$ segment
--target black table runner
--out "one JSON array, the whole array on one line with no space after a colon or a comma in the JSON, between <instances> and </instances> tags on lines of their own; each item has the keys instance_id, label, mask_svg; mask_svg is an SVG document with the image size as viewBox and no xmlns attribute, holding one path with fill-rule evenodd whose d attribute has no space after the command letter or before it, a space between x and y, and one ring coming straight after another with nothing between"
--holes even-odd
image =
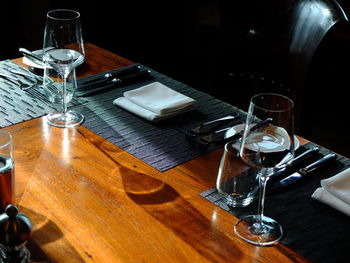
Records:
<instances>
[{"instance_id":1,"label":"black table runner","mask_svg":"<svg viewBox=\"0 0 350 263\"><path fill-rule=\"evenodd\" d=\"M332 176L345 169L350 167L350 160L344 157L338 156L336 161L310 174L292 186L288 187L281 191L266 196L265 203L265 210L264 214L276 220L282 225L284 231L284 235L281 242L314 262L322 262L326 263L335 262L350 262L350 218L342 213L318 201L311 198L312 193L319 187L321 180ZM247 215L257 213L257 200L245 208L235 208L227 206L222 200L215 187L201 193L201 196L237 217L240 218ZM331 152L319 146L320 148L320 153L324 155ZM309 143L302 148L309 148L316 145L312 143ZM232 235L235 235L232 226Z\"/></svg>"},{"instance_id":2,"label":"black table runner","mask_svg":"<svg viewBox=\"0 0 350 263\"><path fill-rule=\"evenodd\" d=\"M168 77L151 69L151 79L149 79L122 87L108 90L105 92L88 97L88 102L76 107L76 109L86 116L86 120L83 125L111 142L126 151L160 171L164 171L220 147L220 145L214 145L204 146L196 145L185 136L181 131L188 129L206 121L225 116L231 113L238 112L244 115L240 110L209 95L192 88L185 84ZM197 101L197 109L156 123L151 122L139 117L117 106L113 105L113 100L121 96L126 91L140 87L153 82L158 81L172 89L190 97ZM97 77L98 78L106 73L103 73L83 79L78 82L83 83ZM143 68L149 69L143 65Z\"/></svg>"}]
</instances>

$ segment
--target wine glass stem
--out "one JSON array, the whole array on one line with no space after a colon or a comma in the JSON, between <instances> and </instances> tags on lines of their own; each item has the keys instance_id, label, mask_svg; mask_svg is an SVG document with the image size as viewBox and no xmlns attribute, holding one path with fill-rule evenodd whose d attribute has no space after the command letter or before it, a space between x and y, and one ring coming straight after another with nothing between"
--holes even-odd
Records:
<instances>
[{"instance_id":1,"label":"wine glass stem","mask_svg":"<svg viewBox=\"0 0 350 263\"><path fill-rule=\"evenodd\" d=\"M62 114L65 115L67 111L66 94L66 87L67 83L66 78L65 76L62 76Z\"/></svg>"},{"instance_id":2,"label":"wine glass stem","mask_svg":"<svg viewBox=\"0 0 350 263\"><path fill-rule=\"evenodd\" d=\"M263 231L263 216L264 212L265 196L267 180L267 171L262 171L259 177L259 182L260 186L259 197L258 216L258 220L259 220L258 224L259 224L260 231Z\"/></svg>"}]
</instances>

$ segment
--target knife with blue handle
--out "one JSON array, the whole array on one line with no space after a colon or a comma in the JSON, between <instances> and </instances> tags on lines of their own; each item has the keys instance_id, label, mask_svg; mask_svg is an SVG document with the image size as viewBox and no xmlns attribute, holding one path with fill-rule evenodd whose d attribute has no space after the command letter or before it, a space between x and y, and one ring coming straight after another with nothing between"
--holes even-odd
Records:
<instances>
[{"instance_id":1,"label":"knife with blue handle","mask_svg":"<svg viewBox=\"0 0 350 263\"><path fill-rule=\"evenodd\" d=\"M296 172L283 179L280 181L273 184L266 189L267 193L274 192L278 190L282 189L294 183L308 175L310 173L333 160L337 158L337 154L332 153L325 156L324 156L316 161L305 167L300 169Z\"/></svg>"}]
</instances>

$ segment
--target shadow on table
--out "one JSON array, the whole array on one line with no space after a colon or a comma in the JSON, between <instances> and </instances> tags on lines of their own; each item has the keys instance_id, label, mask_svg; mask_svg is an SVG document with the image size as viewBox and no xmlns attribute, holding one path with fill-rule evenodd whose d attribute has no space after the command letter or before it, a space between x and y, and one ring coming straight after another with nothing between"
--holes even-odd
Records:
<instances>
[{"instance_id":1,"label":"shadow on table","mask_svg":"<svg viewBox=\"0 0 350 263\"><path fill-rule=\"evenodd\" d=\"M26 245L31 254L31 262L52 262L52 260L41 248L48 244L56 241L60 239L63 240L64 236L62 232L54 222L50 220L44 215L36 213L36 212L25 207L20 207L20 212L28 216L37 227L34 230L31 237ZM75 262L85 262L69 243L65 242L64 247L59 248L69 252L70 258L75 260ZM68 258L65 262L69 262Z\"/></svg>"},{"instance_id":2,"label":"shadow on table","mask_svg":"<svg viewBox=\"0 0 350 263\"><path fill-rule=\"evenodd\" d=\"M242 256L242 252L232 245L232 240L224 233L213 227L211 222L206 218L172 187L162 181L147 175L138 172L122 166L119 167L126 193L135 203L141 206L144 210L194 249L201 255L211 261L224 261L234 258L238 261Z\"/></svg>"}]
</instances>

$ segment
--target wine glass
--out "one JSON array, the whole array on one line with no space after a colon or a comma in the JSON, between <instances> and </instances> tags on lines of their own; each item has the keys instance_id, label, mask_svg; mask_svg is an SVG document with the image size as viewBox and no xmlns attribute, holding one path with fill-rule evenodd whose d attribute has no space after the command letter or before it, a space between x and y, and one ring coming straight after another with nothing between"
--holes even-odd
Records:
<instances>
[{"instance_id":1,"label":"wine glass","mask_svg":"<svg viewBox=\"0 0 350 263\"><path fill-rule=\"evenodd\" d=\"M280 224L273 219L264 215L264 204L266 185L268 178L277 170L285 166L294 156L294 115L293 111L294 103L288 98L282 95L270 93L266 93L256 95L251 98L243 136L240 149L241 158L246 162L259 168L259 184L260 188L258 214L256 215L250 215L242 218L237 223L234 228L235 233L244 240L255 245L266 246L274 244L282 238L283 234L283 230ZM270 124L255 129L251 129L256 123L268 118L272 119Z\"/></svg>"},{"instance_id":2,"label":"wine glass","mask_svg":"<svg viewBox=\"0 0 350 263\"><path fill-rule=\"evenodd\" d=\"M54 112L47 115L47 120L49 124L58 127L73 127L80 124L84 121L84 116L76 111L70 110L67 109L67 98L66 94L67 88L67 78L74 68L83 63L85 54L81 28L79 12L73 10L63 9L48 11L44 35L43 48L44 54L43 59L46 64L51 67L57 72L61 79L62 91L62 107L61 111Z\"/></svg>"}]
</instances>

